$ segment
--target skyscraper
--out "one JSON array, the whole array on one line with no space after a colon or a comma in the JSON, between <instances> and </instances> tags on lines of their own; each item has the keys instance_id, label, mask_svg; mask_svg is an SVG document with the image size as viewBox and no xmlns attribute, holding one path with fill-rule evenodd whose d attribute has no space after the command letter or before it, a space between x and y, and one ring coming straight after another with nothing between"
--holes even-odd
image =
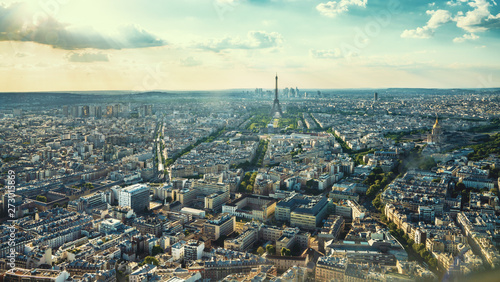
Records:
<instances>
[{"instance_id":1,"label":"skyscraper","mask_svg":"<svg viewBox=\"0 0 500 282\"><path fill-rule=\"evenodd\" d=\"M276 80L275 91L275 98L273 104L273 106L271 112L271 116L276 117L280 117L283 115L282 112L281 107L279 103L278 94L278 78L276 73L275 82Z\"/></svg>"},{"instance_id":2,"label":"skyscraper","mask_svg":"<svg viewBox=\"0 0 500 282\"><path fill-rule=\"evenodd\" d=\"M374 101L377 101L378 99L378 94L376 91L374 94Z\"/></svg>"}]
</instances>

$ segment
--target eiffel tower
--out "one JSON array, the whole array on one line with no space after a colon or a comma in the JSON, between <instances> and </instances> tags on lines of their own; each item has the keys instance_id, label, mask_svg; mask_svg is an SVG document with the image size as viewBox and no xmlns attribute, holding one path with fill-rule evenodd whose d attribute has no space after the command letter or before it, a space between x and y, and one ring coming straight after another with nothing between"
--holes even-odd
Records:
<instances>
[{"instance_id":1,"label":"eiffel tower","mask_svg":"<svg viewBox=\"0 0 500 282\"><path fill-rule=\"evenodd\" d=\"M273 117L277 117L279 118L283 116L283 115L280 104L279 105L278 92L278 77L276 73L276 79L275 77L276 82L275 91L275 98L273 104L273 106L271 112L271 116Z\"/></svg>"}]
</instances>

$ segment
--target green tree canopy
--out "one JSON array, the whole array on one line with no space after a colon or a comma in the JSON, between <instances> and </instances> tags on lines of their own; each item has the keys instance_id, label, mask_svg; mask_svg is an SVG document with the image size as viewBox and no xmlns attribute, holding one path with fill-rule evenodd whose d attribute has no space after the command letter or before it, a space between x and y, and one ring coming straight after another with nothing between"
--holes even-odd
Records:
<instances>
[{"instance_id":1,"label":"green tree canopy","mask_svg":"<svg viewBox=\"0 0 500 282\"><path fill-rule=\"evenodd\" d=\"M267 251L261 246L257 249L257 253L261 256Z\"/></svg>"},{"instance_id":2,"label":"green tree canopy","mask_svg":"<svg viewBox=\"0 0 500 282\"><path fill-rule=\"evenodd\" d=\"M47 198L44 196L40 195L39 194L36 198L37 201L44 202L46 203L47 202Z\"/></svg>"},{"instance_id":3,"label":"green tree canopy","mask_svg":"<svg viewBox=\"0 0 500 282\"><path fill-rule=\"evenodd\" d=\"M159 264L159 260L152 256L148 256L144 259L143 263L148 264L152 264L156 266L160 265Z\"/></svg>"},{"instance_id":4,"label":"green tree canopy","mask_svg":"<svg viewBox=\"0 0 500 282\"><path fill-rule=\"evenodd\" d=\"M291 251L288 249L284 247L281 249L281 256L291 256Z\"/></svg>"},{"instance_id":5,"label":"green tree canopy","mask_svg":"<svg viewBox=\"0 0 500 282\"><path fill-rule=\"evenodd\" d=\"M164 252L164 251L159 245L155 245L154 247L153 245L152 251L152 255L155 256L158 254L160 254Z\"/></svg>"},{"instance_id":6,"label":"green tree canopy","mask_svg":"<svg viewBox=\"0 0 500 282\"><path fill-rule=\"evenodd\" d=\"M266 252L271 255L275 255L276 251L275 246L271 245L267 245L266 248Z\"/></svg>"}]
</instances>

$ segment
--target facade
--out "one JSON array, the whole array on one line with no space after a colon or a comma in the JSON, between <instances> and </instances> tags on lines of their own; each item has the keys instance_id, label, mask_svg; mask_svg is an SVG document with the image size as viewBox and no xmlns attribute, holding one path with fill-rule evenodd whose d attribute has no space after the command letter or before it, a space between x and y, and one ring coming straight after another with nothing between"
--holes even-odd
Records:
<instances>
[{"instance_id":1,"label":"facade","mask_svg":"<svg viewBox=\"0 0 500 282\"><path fill-rule=\"evenodd\" d=\"M184 258L184 250L185 252L184 246L184 242L178 242L174 244L173 244L171 248L171 252L172 258L175 262L176 261Z\"/></svg>"},{"instance_id":2,"label":"facade","mask_svg":"<svg viewBox=\"0 0 500 282\"><path fill-rule=\"evenodd\" d=\"M228 214L221 214L218 219L212 220L207 220L203 228L203 234L209 238L213 240L217 240L221 236L226 236L230 234L235 230L235 226L236 222L235 217Z\"/></svg>"},{"instance_id":3,"label":"facade","mask_svg":"<svg viewBox=\"0 0 500 282\"><path fill-rule=\"evenodd\" d=\"M345 221L343 217L335 215L330 215L326 220L323 226L319 232L318 233L319 248L323 251L324 249L324 243L331 240L336 240L344 229L345 225Z\"/></svg>"},{"instance_id":4,"label":"facade","mask_svg":"<svg viewBox=\"0 0 500 282\"><path fill-rule=\"evenodd\" d=\"M266 241L272 241L274 242L278 240L281 236L283 232L284 231L280 228L275 226L262 226L261 229L260 234L262 239Z\"/></svg>"},{"instance_id":5,"label":"facade","mask_svg":"<svg viewBox=\"0 0 500 282\"><path fill-rule=\"evenodd\" d=\"M150 196L149 195L149 189L146 185L142 184L136 184L126 187L119 192L119 205L123 207L129 207L136 212L142 212L149 209Z\"/></svg>"},{"instance_id":6,"label":"facade","mask_svg":"<svg viewBox=\"0 0 500 282\"><path fill-rule=\"evenodd\" d=\"M222 205L222 213L228 213L232 215L249 219L254 219L262 221L267 221L275 211L276 205L276 200L272 198L266 196L254 195L249 195L237 199L231 203Z\"/></svg>"},{"instance_id":7,"label":"facade","mask_svg":"<svg viewBox=\"0 0 500 282\"><path fill-rule=\"evenodd\" d=\"M275 211L275 218L279 221L290 222L291 227L298 227L306 229L315 229L328 212L328 200L326 197L318 196L306 196L298 194L294 194L278 202Z\"/></svg>"},{"instance_id":8,"label":"facade","mask_svg":"<svg viewBox=\"0 0 500 282\"><path fill-rule=\"evenodd\" d=\"M197 240L189 240L185 246L184 247L184 259L190 261L194 260L198 260L202 258L203 248L204 250L205 246L204 242L201 242Z\"/></svg>"},{"instance_id":9,"label":"facade","mask_svg":"<svg viewBox=\"0 0 500 282\"><path fill-rule=\"evenodd\" d=\"M334 281L344 281L344 274L347 262L346 258L334 257L320 257L316 263L315 274L315 281L325 282Z\"/></svg>"},{"instance_id":10,"label":"facade","mask_svg":"<svg viewBox=\"0 0 500 282\"><path fill-rule=\"evenodd\" d=\"M70 277L69 273L65 271L54 270L40 269L34 269L34 270L18 268L14 268L7 271L2 281L9 282L63 282L67 281Z\"/></svg>"},{"instance_id":11,"label":"facade","mask_svg":"<svg viewBox=\"0 0 500 282\"><path fill-rule=\"evenodd\" d=\"M217 192L209 195L205 197L205 208L206 210L215 211L220 211L223 204L224 204L229 201L230 197L229 191L219 191Z\"/></svg>"},{"instance_id":12,"label":"facade","mask_svg":"<svg viewBox=\"0 0 500 282\"><path fill-rule=\"evenodd\" d=\"M124 226L122 222L119 220L113 218L109 218L102 221L99 227L100 232L104 234L117 233L120 228Z\"/></svg>"},{"instance_id":13,"label":"facade","mask_svg":"<svg viewBox=\"0 0 500 282\"><path fill-rule=\"evenodd\" d=\"M224 243L224 248L227 249L235 250L244 252L251 248L258 239L259 232L257 228L249 228L241 233L237 238L229 240L225 240Z\"/></svg>"},{"instance_id":14,"label":"facade","mask_svg":"<svg viewBox=\"0 0 500 282\"><path fill-rule=\"evenodd\" d=\"M198 194L197 190L193 189L183 188L185 189L181 189L176 195L176 200L177 200L184 206L191 204L194 200L195 202L196 197Z\"/></svg>"},{"instance_id":15,"label":"facade","mask_svg":"<svg viewBox=\"0 0 500 282\"><path fill-rule=\"evenodd\" d=\"M269 255L265 257L279 270L277 271L285 271L294 266L303 267L307 267L307 264L309 261L307 256L301 257L303 256L277 256Z\"/></svg>"},{"instance_id":16,"label":"facade","mask_svg":"<svg viewBox=\"0 0 500 282\"><path fill-rule=\"evenodd\" d=\"M227 276L234 273L242 274L251 273L252 269L271 264L267 260L260 258L258 259L255 258L251 259L226 260L208 261L204 261L204 279L210 279L210 281L221 281Z\"/></svg>"},{"instance_id":17,"label":"facade","mask_svg":"<svg viewBox=\"0 0 500 282\"><path fill-rule=\"evenodd\" d=\"M321 222L327 213L328 211L328 199L325 197L313 199L307 203L302 204L297 207L291 212L290 221L290 225L293 227L299 227L303 229L311 230L316 228Z\"/></svg>"},{"instance_id":18,"label":"facade","mask_svg":"<svg viewBox=\"0 0 500 282\"><path fill-rule=\"evenodd\" d=\"M202 180L197 180L192 183L192 189L197 190L198 193L202 195L208 195L219 192L229 192L230 190L229 184L221 183L213 183Z\"/></svg>"},{"instance_id":19,"label":"facade","mask_svg":"<svg viewBox=\"0 0 500 282\"><path fill-rule=\"evenodd\" d=\"M153 234L157 237L160 237L162 234L163 226L161 220L157 218L153 217L150 217L146 218L138 218L133 221L132 226L137 228L141 234Z\"/></svg>"},{"instance_id":20,"label":"facade","mask_svg":"<svg viewBox=\"0 0 500 282\"><path fill-rule=\"evenodd\" d=\"M301 232L299 228L295 227L297 228L287 228L283 231L281 236L276 241L276 248L277 250L281 250L283 248L291 249L294 245L298 245L302 249L309 247L309 245L310 233L305 232Z\"/></svg>"}]
</instances>

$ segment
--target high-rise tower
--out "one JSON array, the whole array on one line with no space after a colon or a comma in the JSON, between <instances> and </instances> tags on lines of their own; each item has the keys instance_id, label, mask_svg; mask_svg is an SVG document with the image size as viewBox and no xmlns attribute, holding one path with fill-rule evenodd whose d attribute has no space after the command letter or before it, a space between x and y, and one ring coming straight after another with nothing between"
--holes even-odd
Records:
<instances>
[{"instance_id":1,"label":"high-rise tower","mask_svg":"<svg viewBox=\"0 0 500 282\"><path fill-rule=\"evenodd\" d=\"M271 112L271 116L281 117L283 115L282 112L281 107L279 103L278 94L278 78L276 73L275 82L276 80L275 91L275 98L273 104L273 106Z\"/></svg>"}]
</instances>

